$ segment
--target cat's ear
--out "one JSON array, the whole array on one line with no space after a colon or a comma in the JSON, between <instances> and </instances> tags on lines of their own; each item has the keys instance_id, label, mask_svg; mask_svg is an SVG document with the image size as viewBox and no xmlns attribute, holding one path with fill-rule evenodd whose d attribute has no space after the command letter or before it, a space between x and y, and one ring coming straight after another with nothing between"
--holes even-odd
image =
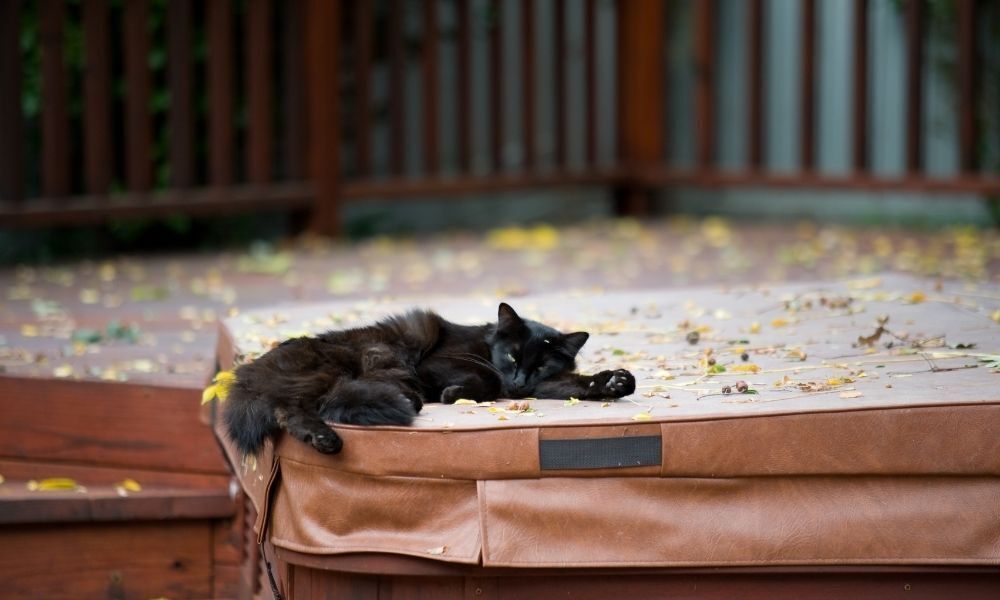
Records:
<instances>
[{"instance_id":1,"label":"cat's ear","mask_svg":"<svg viewBox=\"0 0 1000 600\"><path fill-rule=\"evenodd\" d=\"M565 346L570 353L575 356L586 342L589 338L589 333L581 331L567 334L564 337L564 342Z\"/></svg>"},{"instance_id":2,"label":"cat's ear","mask_svg":"<svg viewBox=\"0 0 1000 600\"><path fill-rule=\"evenodd\" d=\"M498 310L498 323L497 328L499 332L512 333L517 332L523 325L523 321L517 314L512 307L505 303L500 303Z\"/></svg>"}]
</instances>

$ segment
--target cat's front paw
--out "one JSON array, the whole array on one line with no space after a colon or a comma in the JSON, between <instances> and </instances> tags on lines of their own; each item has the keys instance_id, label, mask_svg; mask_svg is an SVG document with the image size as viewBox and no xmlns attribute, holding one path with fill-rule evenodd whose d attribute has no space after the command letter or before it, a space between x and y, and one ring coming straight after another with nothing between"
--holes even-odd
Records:
<instances>
[{"instance_id":1,"label":"cat's front paw","mask_svg":"<svg viewBox=\"0 0 1000 600\"><path fill-rule=\"evenodd\" d=\"M635 392L635 378L629 371L622 369L613 370L603 371L595 375L591 388L591 392L594 396L619 398L627 396Z\"/></svg>"},{"instance_id":2,"label":"cat's front paw","mask_svg":"<svg viewBox=\"0 0 1000 600\"><path fill-rule=\"evenodd\" d=\"M458 399L462 398L462 386L456 385L446 387L441 391L440 402L444 404L452 404Z\"/></svg>"}]
</instances>

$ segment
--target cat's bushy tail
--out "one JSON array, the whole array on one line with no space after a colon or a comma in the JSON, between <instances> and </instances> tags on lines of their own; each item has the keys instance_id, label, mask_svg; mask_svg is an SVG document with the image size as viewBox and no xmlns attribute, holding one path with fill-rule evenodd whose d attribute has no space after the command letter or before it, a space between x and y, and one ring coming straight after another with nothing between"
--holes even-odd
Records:
<instances>
[{"instance_id":1,"label":"cat's bushy tail","mask_svg":"<svg viewBox=\"0 0 1000 600\"><path fill-rule=\"evenodd\" d=\"M258 398L237 383L232 387L226 400L223 404L223 417L225 428L230 439L241 452L246 455L257 453L264 444L265 439L278 431L279 426L272 409L267 403Z\"/></svg>"}]
</instances>

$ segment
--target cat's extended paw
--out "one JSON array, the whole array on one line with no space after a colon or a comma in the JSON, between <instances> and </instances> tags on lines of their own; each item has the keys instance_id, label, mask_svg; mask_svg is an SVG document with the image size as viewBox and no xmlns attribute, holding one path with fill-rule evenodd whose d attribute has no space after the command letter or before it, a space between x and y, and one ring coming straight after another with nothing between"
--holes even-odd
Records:
<instances>
[{"instance_id":1,"label":"cat's extended paw","mask_svg":"<svg viewBox=\"0 0 1000 600\"><path fill-rule=\"evenodd\" d=\"M458 399L462 398L462 386L456 385L452 385L443 389L441 393L440 402L444 404L452 404Z\"/></svg>"},{"instance_id":2,"label":"cat's extended paw","mask_svg":"<svg viewBox=\"0 0 1000 600\"><path fill-rule=\"evenodd\" d=\"M422 409L423 405L423 401L422 397L418 394L412 394L411 396L401 395L402 399L409 402L412 406L415 414L419 414Z\"/></svg>"},{"instance_id":3,"label":"cat's extended paw","mask_svg":"<svg viewBox=\"0 0 1000 600\"><path fill-rule=\"evenodd\" d=\"M591 388L593 396L619 398L627 396L635 392L635 378L629 371L622 369L603 371L594 376Z\"/></svg>"},{"instance_id":4,"label":"cat's extended paw","mask_svg":"<svg viewBox=\"0 0 1000 600\"><path fill-rule=\"evenodd\" d=\"M325 454L337 454L342 450L343 442L337 433L331 430L329 433L317 434L311 436L310 444L318 451Z\"/></svg>"}]
</instances>

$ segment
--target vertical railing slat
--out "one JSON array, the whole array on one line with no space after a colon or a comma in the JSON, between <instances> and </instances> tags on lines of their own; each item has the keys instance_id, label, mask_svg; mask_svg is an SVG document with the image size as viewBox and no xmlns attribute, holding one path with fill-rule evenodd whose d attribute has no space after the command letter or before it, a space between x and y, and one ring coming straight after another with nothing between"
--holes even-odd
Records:
<instances>
[{"instance_id":1,"label":"vertical railing slat","mask_svg":"<svg viewBox=\"0 0 1000 600\"><path fill-rule=\"evenodd\" d=\"M327 0L308 0L305 14L306 32L306 71L309 82L308 90L308 108L310 131L310 145L309 152L311 177L316 189L314 209L310 217L309 229L317 233L331 235L340 231L339 186L341 174L340 147L340 123L339 66L341 3Z\"/></svg>"},{"instance_id":2,"label":"vertical railing slat","mask_svg":"<svg viewBox=\"0 0 1000 600\"><path fill-rule=\"evenodd\" d=\"M855 0L854 5L853 30L854 51L853 62L853 105L852 109L853 119L853 141L852 160L853 168L856 173L862 173L868 169L868 29L868 0Z\"/></svg>"},{"instance_id":3,"label":"vertical railing slat","mask_svg":"<svg viewBox=\"0 0 1000 600\"><path fill-rule=\"evenodd\" d=\"M149 191L152 187L153 179L151 150L153 137L152 122L149 107L151 88L151 75L148 65L150 45L148 28L149 16L149 0L126 0L125 5L125 69L126 91L125 103L126 119L126 154L125 159L127 188L132 191Z\"/></svg>"},{"instance_id":4,"label":"vertical railing slat","mask_svg":"<svg viewBox=\"0 0 1000 600\"><path fill-rule=\"evenodd\" d=\"M457 77L458 151L459 168L463 172L468 172L471 168L471 116L470 79L471 25L469 11L469 0L458 0L457 10L458 28Z\"/></svg>"},{"instance_id":5,"label":"vertical railing slat","mask_svg":"<svg viewBox=\"0 0 1000 600\"><path fill-rule=\"evenodd\" d=\"M168 71L170 98L170 105L168 114L170 134L169 162L170 166L170 179L172 187L180 188L193 186L195 182L194 159L194 124L192 66L192 0L171 0L168 4L167 36L168 40Z\"/></svg>"},{"instance_id":6,"label":"vertical railing slat","mask_svg":"<svg viewBox=\"0 0 1000 600\"><path fill-rule=\"evenodd\" d=\"M627 0L617 3L617 17L620 21L617 40L618 64L617 84L620 88L619 135L622 163L628 170L659 166L663 162L665 77L649 77L651 73L661 74L665 73L665 57L662 44L666 28L665 2L658 0ZM649 213L652 197L651 189L639 177L622 181L616 192L616 205L619 212L637 216Z\"/></svg>"},{"instance_id":7,"label":"vertical railing slat","mask_svg":"<svg viewBox=\"0 0 1000 600\"><path fill-rule=\"evenodd\" d=\"M522 94L523 106L522 110L523 130L524 166L529 169L533 167L535 162L535 51L534 4L533 0L522 0L520 8L521 14L521 37L522 79L523 83Z\"/></svg>"},{"instance_id":8,"label":"vertical railing slat","mask_svg":"<svg viewBox=\"0 0 1000 600\"><path fill-rule=\"evenodd\" d=\"M63 50L66 16L64 0L43 0L39 5L39 23L42 63L42 170L42 193L46 196L67 196L70 192L71 181L69 149L68 84Z\"/></svg>"},{"instance_id":9,"label":"vertical railing slat","mask_svg":"<svg viewBox=\"0 0 1000 600\"><path fill-rule=\"evenodd\" d=\"M305 125L305 100L304 96L305 76L303 65L304 50L303 41L304 30L303 13L303 0L285 0L283 4L285 12L283 23L282 79L281 83L284 95L283 114L284 130L283 151L285 175L291 180L302 180L306 175L306 149L307 131Z\"/></svg>"},{"instance_id":10,"label":"vertical railing slat","mask_svg":"<svg viewBox=\"0 0 1000 600\"><path fill-rule=\"evenodd\" d=\"M234 99L234 67L233 12L231 0L214 0L207 4L209 58L208 63L208 80L209 112L208 116L209 134L209 182L215 186L226 186L234 184L234 135L233 114L235 110Z\"/></svg>"},{"instance_id":11,"label":"vertical railing slat","mask_svg":"<svg viewBox=\"0 0 1000 600\"><path fill-rule=\"evenodd\" d=\"M714 55L715 49L714 0L698 0L696 7L695 40L696 83L695 98L696 153L698 166L703 169L711 168L714 158Z\"/></svg>"},{"instance_id":12,"label":"vertical railing slat","mask_svg":"<svg viewBox=\"0 0 1000 600\"><path fill-rule=\"evenodd\" d=\"M405 154L405 126L403 101L405 94L405 56L403 24L404 12L403 0L391 0L389 15L389 31L388 36L390 63L389 106L390 132L390 168L393 174L397 176L403 174Z\"/></svg>"},{"instance_id":13,"label":"vertical railing slat","mask_svg":"<svg viewBox=\"0 0 1000 600\"><path fill-rule=\"evenodd\" d=\"M565 167L567 158L566 143L567 130L566 111L566 42L565 38L566 22L565 0L555 0L554 20L553 25L554 29L554 81L555 91L554 96L555 132L555 160L557 167Z\"/></svg>"},{"instance_id":14,"label":"vertical railing slat","mask_svg":"<svg viewBox=\"0 0 1000 600\"><path fill-rule=\"evenodd\" d=\"M108 193L112 179L114 156L112 146L111 103L111 86L110 13L107 0L85 0L82 7L85 51L85 68L83 76L84 95L83 147L85 177L84 184L86 191L91 194L100 195Z\"/></svg>"},{"instance_id":15,"label":"vertical railing slat","mask_svg":"<svg viewBox=\"0 0 1000 600\"><path fill-rule=\"evenodd\" d=\"M923 142L922 119L922 63L923 41L923 13L922 0L908 0L906 6L906 68L907 72L906 95L906 171L910 174L915 174L922 170L922 152Z\"/></svg>"},{"instance_id":16,"label":"vertical railing slat","mask_svg":"<svg viewBox=\"0 0 1000 600\"><path fill-rule=\"evenodd\" d=\"M959 168L963 173L970 174L977 169L976 144L976 118L978 111L978 102L976 85L978 66L976 52L976 19L975 0L958 0L958 28L957 33L958 55L958 77L959 99L957 107L959 130Z\"/></svg>"},{"instance_id":17,"label":"vertical railing slat","mask_svg":"<svg viewBox=\"0 0 1000 600\"><path fill-rule=\"evenodd\" d=\"M815 165L815 85L816 11L815 0L802 0L802 56L800 72L800 141L801 167L803 171L812 171Z\"/></svg>"},{"instance_id":18,"label":"vertical railing slat","mask_svg":"<svg viewBox=\"0 0 1000 600\"><path fill-rule=\"evenodd\" d=\"M21 76L20 27L21 20L19 1L0 2L0 88L6 91L0 95L0 200L18 202L24 197L23 165L23 120L21 102L22 91Z\"/></svg>"},{"instance_id":19,"label":"vertical railing slat","mask_svg":"<svg viewBox=\"0 0 1000 600\"><path fill-rule=\"evenodd\" d=\"M594 165L597 161L597 125L596 92L596 0L586 0L584 11L584 34L585 88L586 156L587 164Z\"/></svg>"},{"instance_id":20,"label":"vertical railing slat","mask_svg":"<svg viewBox=\"0 0 1000 600\"><path fill-rule=\"evenodd\" d=\"M247 72L247 144L246 169L248 181L252 183L269 183L272 179L273 133L273 61L272 8L271 0L247 0L245 51Z\"/></svg>"},{"instance_id":21,"label":"vertical railing slat","mask_svg":"<svg viewBox=\"0 0 1000 600\"><path fill-rule=\"evenodd\" d=\"M491 0L490 5L491 22L490 31L490 92L491 138L493 162L495 170L500 170L504 162L503 155L504 140L503 131L504 122L503 115L504 111L503 72L502 21L503 20L502 3L498 0Z\"/></svg>"},{"instance_id":22,"label":"vertical railing slat","mask_svg":"<svg viewBox=\"0 0 1000 600\"><path fill-rule=\"evenodd\" d=\"M437 0L424 0L423 5L422 80L423 100L422 104L423 114L423 142L424 166L426 174L436 174L439 168L438 121L438 88L439 84L438 67L438 43Z\"/></svg>"},{"instance_id":23,"label":"vertical railing slat","mask_svg":"<svg viewBox=\"0 0 1000 600\"><path fill-rule=\"evenodd\" d=\"M749 91L748 121L749 125L748 144L748 162L750 169L755 171L761 169L763 162L763 94L764 77L763 62L763 0L750 0L748 8L748 74L747 83Z\"/></svg>"},{"instance_id":24,"label":"vertical railing slat","mask_svg":"<svg viewBox=\"0 0 1000 600\"><path fill-rule=\"evenodd\" d=\"M354 3L355 17L354 33L356 68L356 88L355 92L357 173L363 177L370 175L371 153L371 73L373 37L372 0L359 0Z\"/></svg>"}]
</instances>

